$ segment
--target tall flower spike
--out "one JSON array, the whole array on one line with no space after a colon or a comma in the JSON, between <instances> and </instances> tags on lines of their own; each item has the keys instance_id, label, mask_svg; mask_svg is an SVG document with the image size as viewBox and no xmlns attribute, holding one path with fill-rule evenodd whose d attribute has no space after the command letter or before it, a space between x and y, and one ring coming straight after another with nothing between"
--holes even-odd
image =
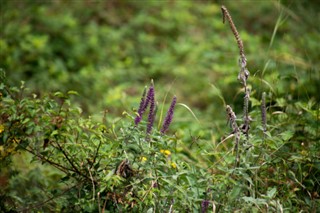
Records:
<instances>
[{"instance_id":1,"label":"tall flower spike","mask_svg":"<svg viewBox=\"0 0 320 213\"><path fill-rule=\"evenodd\" d=\"M239 131L238 124L237 126L236 120L236 116L232 109L228 104L226 107L226 109L228 117L228 122L230 123L232 130L233 128L233 133L235 133Z\"/></svg>"},{"instance_id":2,"label":"tall flower spike","mask_svg":"<svg viewBox=\"0 0 320 213\"><path fill-rule=\"evenodd\" d=\"M235 135L235 145L234 149L236 152L236 159L235 166L239 166L240 160L239 150L238 150L240 139L240 132L238 126L236 122L236 116L232 109L228 104L226 107L226 109L228 117L228 122L230 122L230 124L233 130L233 134Z\"/></svg>"},{"instance_id":3,"label":"tall flower spike","mask_svg":"<svg viewBox=\"0 0 320 213\"><path fill-rule=\"evenodd\" d=\"M142 115L144 111L143 109L146 101L146 90L147 88L145 87L142 95L138 111L138 114L135 119L135 125L139 125L138 124L141 120L142 119Z\"/></svg>"},{"instance_id":4,"label":"tall flower spike","mask_svg":"<svg viewBox=\"0 0 320 213\"><path fill-rule=\"evenodd\" d=\"M241 68L238 76L238 80L240 80L246 87L246 82L248 78L250 73L246 67L247 63L247 60L245 56L243 43L237 30L235 25L229 12L225 6L223 6L221 7L223 19L223 23L225 23L226 18L227 19L230 25L230 26L238 45L240 57L239 64L240 68Z\"/></svg>"},{"instance_id":5,"label":"tall flower spike","mask_svg":"<svg viewBox=\"0 0 320 213\"><path fill-rule=\"evenodd\" d=\"M250 96L250 89L247 88L245 92L244 101L243 118L243 123L241 127L242 132L246 135L246 136L248 140L249 135L250 123L252 119L250 117L248 113L249 102Z\"/></svg>"},{"instance_id":6,"label":"tall flower spike","mask_svg":"<svg viewBox=\"0 0 320 213\"><path fill-rule=\"evenodd\" d=\"M158 109L158 103L155 103L154 108L152 113L151 115L151 110L150 108L149 116L153 116L152 117L150 120L148 117L147 133L147 139L149 139L149 136L152 130L153 126L156 116Z\"/></svg>"},{"instance_id":7,"label":"tall flower spike","mask_svg":"<svg viewBox=\"0 0 320 213\"><path fill-rule=\"evenodd\" d=\"M208 209L210 201L208 200L203 200L201 203L201 213L206 213Z\"/></svg>"},{"instance_id":8,"label":"tall flower spike","mask_svg":"<svg viewBox=\"0 0 320 213\"><path fill-rule=\"evenodd\" d=\"M153 115L153 123L155 121L156 115L158 111L158 102L156 102L155 105Z\"/></svg>"},{"instance_id":9,"label":"tall flower spike","mask_svg":"<svg viewBox=\"0 0 320 213\"><path fill-rule=\"evenodd\" d=\"M224 5L221 7L223 19L223 23L225 23L225 19L227 19L230 25L232 31L235 37L239 48L240 54L241 57L242 55L245 59L243 43L235 26L231 16L229 12L225 6ZM247 60L244 60L244 66L246 65L245 62Z\"/></svg>"},{"instance_id":10,"label":"tall flower spike","mask_svg":"<svg viewBox=\"0 0 320 213\"><path fill-rule=\"evenodd\" d=\"M144 105L147 105L149 102L150 104L148 119L147 130L147 134L150 134L153 126L154 120L155 103L155 94L153 81L152 80L148 93L146 102L148 102Z\"/></svg>"},{"instance_id":11,"label":"tall flower spike","mask_svg":"<svg viewBox=\"0 0 320 213\"><path fill-rule=\"evenodd\" d=\"M164 120L163 125L161 129L161 133L164 134L168 129L172 121L174 113L174 109L176 104L177 99L175 95L172 100L171 104Z\"/></svg>"},{"instance_id":12,"label":"tall flower spike","mask_svg":"<svg viewBox=\"0 0 320 213\"><path fill-rule=\"evenodd\" d=\"M263 91L262 97L261 110L262 124L263 132L266 132L267 130L267 125L266 110L266 105L265 101L266 97L266 93L264 92Z\"/></svg>"}]
</instances>

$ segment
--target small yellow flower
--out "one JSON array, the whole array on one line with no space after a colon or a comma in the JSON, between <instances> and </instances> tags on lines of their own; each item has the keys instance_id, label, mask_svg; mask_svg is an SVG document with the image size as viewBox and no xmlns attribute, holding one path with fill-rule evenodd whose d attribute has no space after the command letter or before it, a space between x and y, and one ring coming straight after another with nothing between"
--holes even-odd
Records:
<instances>
[{"instance_id":1,"label":"small yellow flower","mask_svg":"<svg viewBox=\"0 0 320 213\"><path fill-rule=\"evenodd\" d=\"M170 157L171 153L169 150L165 150L161 149L160 152L168 157L169 155Z\"/></svg>"},{"instance_id":2,"label":"small yellow flower","mask_svg":"<svg viewBox=\"0 0 320 213\"><path fill-rule=\"evenodd\" d=\"M147 161L147 158L145 157L141 157L141 162L143 162Z\"/></svg>"},{"instance_id":3,"label":"small yellow flower","mask_svg":"<svg viewBox=\"0 0 320 213\"><path fill-rule=\"evenodd\" d=\"M1 134L4 130L4 126L2 125L0 125L0 132Z\"/></svg>"},{"instance_id":4,"label":"small yellow flower","mask_svg":"<svg viewBox=\"0 0 320 213\"><path fill-rule=\"evenodd\" d=\"M175 169L177 168L177 165L173 162L171 162L171 167Z\"/></svg>"}]
</instances>

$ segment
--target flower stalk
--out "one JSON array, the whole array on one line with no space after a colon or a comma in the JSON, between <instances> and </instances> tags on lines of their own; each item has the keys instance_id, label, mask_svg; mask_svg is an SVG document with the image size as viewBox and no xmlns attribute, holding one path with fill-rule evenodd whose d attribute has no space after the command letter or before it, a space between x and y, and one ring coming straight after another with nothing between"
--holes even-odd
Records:
<instances>
[{"instance_id":1,"label":"flower stalk","mask_svg":"<svg viewBox=\"0 0 320 213\"><path fill-rule=\"evenodd\" d=\"M143 113L149 109L148 118L147 117L146 136L146 140L148 141L150 140L150 136L152 131L158 108L158 104L155 100L155 90L153 80L151 80L151 84L148 90L147 90L146 86L145 88L142 94L142 95L139 107L137 113L137 115L134 120L135 126L136 126L140 123L142 119ZM172 121L175 107L177 99L175 95L172 100L171 104L168 110L161 129L159 133L163 134L167 131Z\"/></svg>"},{"instance_id":2,"label":"flower stalk","mask_svg":"<svg viewBox=\"0 0 320 213\"><path fill-rule=\"evenodd\" d=\"M262 95L261 106L261 110L262 124L263 132L265 133L267 130L267 125L266 110L266 94L264 91Z\"/></svg>"},{"instance_id":3,"label":"flower stalk","mask_svg":"<svg viewBox=\"0 0 320 213\"><path fill-rule=\"evenodd\" d=\"M135 119L135 125L137 126L140 122L142 118L142 114L143 114L145 110L146 94L147 87L145 87L142 95L139 107L137 114L138 112L138 114Z\"/></svg>"},{"instance_id":4,"label":"flower stalk","mask_svg":"<svg viewBox=\"0 0 320 213\"><path fill-rule=\"evenodd\" d=\"M236 161L235 165L238 166L240 162L239 150L240 134L239 128L236 122L236 116L232 109L228 104L226 107L226 109L228 118L228 122L229 122L233 131L232 133L235 135L235 143L234 150L235 150L237 154L236 155Z\"/></svg>"},{"instance_id":5,"label":"flower stalk","mask_svg":"<svg viewBox=\"0 0 320 213\"><path fill-rule=\"evenodd\" d=\"M201 203L201 213L206 213L208 209L210 202L209 200L203 200Z\"/></svg>"},{"instance_id":6,"label":"flower stalk","mask_svg":"<svg viewBox=\"0 0 320 213\"><path fill-rule=\"evenodd\" d=\"M249 135L250 123L252 121L251 117L250 117L248 112L249 104L250 95L250 91L251 90L247 89L244 97L244 101L243 118L243 123L241 127L242 132L246 135L247 140L249 139Z\"/></svg>"},{"instance_id":7,"label":"flower stalk","mask_svg":"<svg viewBox=\"0 0 320 213\"><path fill-rule=\"evenodd\" d=\"M240 71L238 75L238 80L240 80L244 85L246 88L246 83L248 78L250 74L247 68L246 69L247 61L244 51L244 46L242 41L230 14L226 7L224 6L221 7L223 19L223 23L225 23L226 18L227 19L230 25L230 26L238 45L240 57L239 63L240 69Z\"/></svg>"},{"instance_id":8,"label":"flower stalk","mask_svg":"<svg viewBox=\"0 0 320 213\"><path fill-rule=\"evenodd\" d=\"M174 109L176 104L177 99L175 95L172 100L171 104L168 110L165 118L161 129L161 133L164 134L168 129L172 121L174 113Z\"/></svg>"},{"instance_id":9,"label":"flower stalk","mask_svg":"<svg viewBox=\"0 0 320 213\"><path fill-rule=\"evenodd\" d=\"M146 109L148 105L150 102L150 105L148 117L147 131L147 135L149 135L151 133L154 121L155 115L154 117L155 107L155 94L153 81L152 80L148 93L146 102L147 102L145 107Z\"/></svg>"},{"instance_id":10,"label":"flower stalk","mask_svg":"<svg viewBox=\"0 0 320 213\"><path fill-rule=\"evenodd\" d=\"M226 20L229 22L231 30L236 40L238 45L240 58L239 63L240 70L237 79L243 84L245 93L244 97L243 120L243 124L239 127L237 126L235 113L232 110L230 106L227 106L228 120L233 130L233 134L235 135L235 143L236 157L236 161L235 166L239 166L240 160L239 151L240 133L240 129L245 136L247 141L249 140L250 123L252 120L249 115L248 111L250 98L250 90L247 86L247 81L249 77L250 73L247 68L247 60L245 55L244 46L242 41L230 14L226 7L222 5L221 9L223 18L223 24Z\"/></svg>"}]
</instances>

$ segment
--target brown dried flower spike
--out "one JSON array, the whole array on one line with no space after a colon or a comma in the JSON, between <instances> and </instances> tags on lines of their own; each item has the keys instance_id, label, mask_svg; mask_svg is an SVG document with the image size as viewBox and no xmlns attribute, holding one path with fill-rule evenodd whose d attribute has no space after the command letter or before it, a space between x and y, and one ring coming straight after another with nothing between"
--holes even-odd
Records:
<instances>
[{"instance_id":1,"label":"brown dried flower spike","mask_svg":"<svg viewBox=\"0 0 320 213\"><path fill-rule=\"evenodd\" d=\"M238 78L246 87L246 82L250 74L247 68L246 69L247 60L244 53L244 48L243 43L237 30L230 14L225 6L223 6L221 7L223 18L223 23L225 23L225 19L227 19L230 25L232 31L234 35L237 42L240 53L240 59L239 64L241 68L240 72L238 76Z\"/></svg>"},{"instance_id":2,"label":"brown dried flower spike","mask_svg":"<svg viewBox=\"0 0 320 213\"><path fill-rule=\"evenodd\" d=\"M232 133L235 135L235 143L234 150L235 150L237 154L236 155L236 159L235 166L238 166L240 162L239 148L240 136L240 131L238 126L236 122L236 116L232 109L228 104L226 107L226 109L228 118L228 122L230 122L231 127L233 131Z\"/></svg>"}]
</instances>

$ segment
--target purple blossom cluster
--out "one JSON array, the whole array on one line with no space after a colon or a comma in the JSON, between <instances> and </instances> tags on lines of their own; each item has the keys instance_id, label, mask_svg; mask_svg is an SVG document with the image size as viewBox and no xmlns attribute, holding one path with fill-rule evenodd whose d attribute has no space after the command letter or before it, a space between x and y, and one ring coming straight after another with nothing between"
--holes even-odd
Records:
<instances>
[{"instance_id":1,"label":"purple blossom cluster","mask_svg":"<svg viewBox=\"0 0 320 213\"><path fill-rule=\"evenodd\" d=\"M146 103L149 104L150 102L150 108L148 118L147 130L147 134L150 134L152 130L153 125L155 116L155 97L154 86L152 85L149 90Z\"/></svg>"},{"instance_id":2,"label":"purple blossom cluster","mask_svg":"<svg viewBox=\"0 0 320 213\"><path fill-rule=\"evenodd\" d=\"M168 111L167 112L166 117L165 117L163 125L161 129L161 133L164 134L168 129L170 124L171 124L173 117L174 113L174 109L176 104L177 99L175 95L172 100L171 104Z\"/></svg>"},{"instance_id":3,"label":"purple blossom cluster","mask_svg":"<svg viewBox=\"0 0 320 213\"><path fill-rule=\"evenodd\" d=\"M153 126L155 114L155 105L156 107L155 100L155 93L153 81L151 81L151 85L149 88L147 94L146 92L146 88L145 88L143 93L141 99L138 111L138 114L135 119L135 124L136 126L141 122L143 114L148 108L149 106L149 111L147 129L147 134L150 134Z\"/></svg>"},{"instance_id":4,"label":"purple blossom cluster","mask_svg":"<svg viewBox=\"0 0 320 213\"><path fill-rule=\"evenodd\" d=\"M147 95L146 92L146 88L145 88L143 93L141 99L138 111L138 114L135 119L135 125L137 125L141 122L143 114L147 109L150 103L150 111L152 111L153 112L155 104L155 94L153 82L151 82L151 85L149 89Z\"/></svg>"},{"instance_id":5,"label":"purple blossom cluster","mask_svg":"<svg viewBox=\"0 0 320 213\"><path fill-rule=\"evenodd\" d=\"M148 136L151 133L153 126L157 110L157 105L155 101L155 91L153 81L151 81L151 85L148 90L148 92L147 93L147 88L145 88L141 98L140 104L138 110L137 115L134 121L136 126L141 122L144 112L149 108L148 120L146 132ZM164 134L168 129L172 121L175 107L177 99L175 95L172 100L171 104L168 110L161 129L161 133Z\"/></svg>"},{"instance_id":6,"label":"purple blossom cluster","mask_svg":"<svg viewBox=\"0 0 320 213\"><path fill-rule=\"evenodd\" d=\"M137 124L141 121L143 112L144 112L146 107L145 108L146 92L146 88L147 90L146 86L145 88L142 95L138 111L138 114L135 119L135 125L139 125Z\"/></svg>"},{"instance_id":7,"label":"purple blossom cluster","mask_svg":"<svg viewBox=\"0 0 320 213\"><path fill-rule=\"evenodd\" d=\"M210 201L208 200L203 200L201 203L201 213L206 213L208 209Z\"/></svg>"}]
</instances>

